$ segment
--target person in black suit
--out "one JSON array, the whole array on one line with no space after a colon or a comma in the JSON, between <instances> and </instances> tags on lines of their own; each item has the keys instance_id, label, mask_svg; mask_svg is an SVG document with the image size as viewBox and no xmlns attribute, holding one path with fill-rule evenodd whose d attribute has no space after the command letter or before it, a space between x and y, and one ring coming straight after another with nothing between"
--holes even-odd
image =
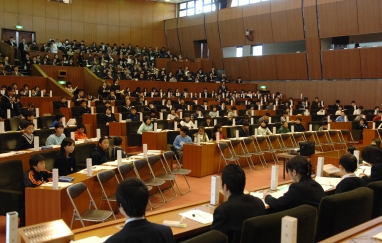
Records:
<instances>
[{"instance_id":1,"label":"person in black suit","mask_svg":"<svg viewBox=\"0 0 382 243\"><path fill-rule=\"evenodd\" d=\"M12 36L8 39L10 40L5 41L5 43L13 47L17 47L17 44L16 44L13 36Z\"/></svg>"},{"instance_id":2,"label":"person in black suit","mask_svg":"<svg viewBox=\"0 0 382 243\"><path fill-rule=\"evenodd\" d=\"M246 219L258 216L265 215L266 212L264 203L258 198L243 193L246 181L246 177L244 171L240 166L233 164L229 164L223 169L222 176L222 188L224 195L228 197L228 201L224 202L215 209L213 216L213 220L211 230L218 230L227 235L229 243L240 243L241 233L243 223Z\"/></svg>"},{"instance_id":3,"label":"person in black suit","mask_svg":"<svg viewBox=\"0 0 382 243\"><path fill-rule=\"evenodd\" d=\"M339 162L339 166L340 172L342 179L336 187L335 194L350 191L356 189L356 188L366 186L365 181L358 177L354 174L354 171L357 170L357 163L358 163L357 159L354 155L350 154L345 154L340 158Z\"/></svg>"},{"instance_id":4,"label":"person in black suit","mask_svg":"<svg viewBox=\"0 0 382 243\"><path fill-rule=\"evenodd\" d=\"M153 242L160 243L175 243L172 231L168 226L161 225L149 222L145 217L145 212L149 197L148 189L144 183L139 178L127 178L118 185L116 192L116 199L120 211L126 218L125 225L121 231L115 234L105 241L105 243L128 242L133 242L149 243Z\"/></svg>"},{"instance_id":5,"label":"person in black suit","mask_svg":"<svg viewBox=\"0 0 382 243\"><path fill-rule=\"evenodd\" d=\"M228 90L227 86L225 86L225 82L222 82L222 83L221 87L220 85L218 89L218 93L226 93Z\"/></svg>"},{"instance_id":6,"label":"person in black suit","mask_svg":"<svg viewBox=\"0 0 382 243\"><path fill-rule=\"evenodd\" d=\"M302 205L307 204L312 206L318 208L321 200L325 195L324 191L321 185L315 181L311 178L312 170L312 166L310 162L303 156L297 155L288 161L286 165L286 169L289 176L293 182L290 186L287 192L282 196L277 199L270 195L269 195L267 189L263 194L264 201L268 204L272 211L273 212L281 211L293 208Z\"/></svg>"},{"instance_id":7,"label":"person in black suit","mask_svg":"<svg viewBox=\"0 0 382 243\"><path fill-rule=\"evenodd\" d=\"M363 173L362 173L358 176L360 177L365 181L366 185L372 182L378 181L382 180L382 152L379 146L372 145L368 145L370 146L365 147L362 152L362 156L363 160L371 164L372 165L371 169L371 173L369 177Z\"/></svg>"},{"instance_id":8,"label":"person in black suit","mask_svg":"<svg viewBox=\"0 0 382 243\"><path fill-rule=\"evenodd\" d=\"M249 123L247 122L243 122L242 126L239 131L239 137L247 137L251 136L249 134Z\"/></svg>"},{"instance_id":9,"label":"person in black suit","mask_svg":"<svg viewBox=\"0 0 382 243\"><path fill-rule=\"evenodd\" d=\"M77 118L83 115L83 114L87 114L91 113L90 109L91 108L87 107L87 101L83 100L82 99L80 106L77 110L76 115Z\"/></svg>"}]
</instances>

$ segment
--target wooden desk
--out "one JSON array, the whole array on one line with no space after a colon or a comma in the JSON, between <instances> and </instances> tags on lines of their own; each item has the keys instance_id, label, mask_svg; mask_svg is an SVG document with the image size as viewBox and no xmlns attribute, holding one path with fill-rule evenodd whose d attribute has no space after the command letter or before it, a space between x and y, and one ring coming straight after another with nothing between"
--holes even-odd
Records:
<instances>
[{"instance_id":1,"label":"wooden desk","mask_svg":"<svg viewBox=\"0 0 382 243\"><path fill-rule=\"evenodd\" d=\"M382 232L382 216L377 218L376 218L367 222L357 226L338 234L326 239L322 241L319 242L322 243L326 243L341 242L345 243L350 242L378 242L376 241L371 241L370 238L375 235L381 232ZM357 240L358 237L360 241ZM366 236L367 237L362 237L362 236Z\"/></svg>"},{"instance_id":2,"label":"wooden desk","mask_svg":"<svg viewBox=\"0 0 382 243\"><path fill-rule=\"evenodd\" d=\"M147 149L152 150L162 150L166 151L167 149L167 132L143 132L142 135L142 144L147 144Z\"/></svg>"},{"instance_id":3,"label":"wooden desk","mask_svg":"<svg viewBox=\"0 0 382 243\"><path fill-rule=\"evenodd\" d=\"M364 129L363 132L364 132L363 135L363 144L366 145L370 145L371 141L375 138L379 138L378 131L377 129Z\"/></svg>"},{"instance_id":4,"label":"wooden desk","mask_svg":"<svg viewBox=\"0 0 382 243\"><path fill-rule=\"evenodd\" d=\"M66 119L66 122L68 122L71 117L72 119L72 113L71 115L72 111L71 113L71 108L69 108L61 107L60 110L61 113L63 113Z\"/></svg>"},{"instance_id":5,"label":"wooden desk","mask_svg":"<svg viewBox=\"0 0 382 243\"><path fill-rule=\"evenodd\" d=\"M209 206L207 199L202 201L194 202L180 207L176 207L164 210L158 210L147 213L146 218L151 222L159 224L162 224L164 220L170 220L179 221L181 217L179 213L185 212L194 209L198 209L212 214L216 206ZM75 240L79 240L85 238L93 236L103 237L114 234L120 231L116 226L123 225L126 219L125 218L116 220L79 229L73 230L73 232L75 235ZM183 222L187 224L187 228L171 228L175 239L180 239L202 233L210 230L211 224L204 224L185 218Z\"/></svg>"},{"instance_id":6,"label":"wooden desk","mask_svg":"<svg viewBox=\"0 0 382 243\"><path fill-rule=\"evenodd\" d=\"M96 135L97 123L96 114L83 114L82 117L82 122L83 124L87 124L91 125L92 128L89 132L89 137L91 133L93 135L95 135L94 138Z\"/></svg>"},{"instance_id":7,"label":"wooden desk","mask_svg":"<svg viewBox=\"0 0 382 243\"><path fill-rule=\"evenodd\" d=\"M220 153L216 143L211 143L213 144L208 143L203 145L189 144L183 144L183 167L191 170L191 173L187 176L200 177L211 175L217 173L219 170L219 163L221 163L221 171L225 164L223 160L222 162L220 158Z\"/></svg>"}]
</instances>

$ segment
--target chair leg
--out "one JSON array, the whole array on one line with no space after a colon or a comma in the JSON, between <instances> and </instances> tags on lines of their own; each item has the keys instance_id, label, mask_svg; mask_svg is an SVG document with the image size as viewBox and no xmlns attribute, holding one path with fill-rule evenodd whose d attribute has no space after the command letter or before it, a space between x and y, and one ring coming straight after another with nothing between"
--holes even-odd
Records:
<instances>
[{"instance_id":1,"label":"chair leg","mask_svg":"<svg viewBox=\"0 0 382 243\"><path fill-rule=\"evenodd\" d=\"M175 190L173 185L173 181L170 181L171 187L171 189L172 189L174 193L174 197L173 197L169 199L165 200L165 202L167 202L171 201L177 197L177 194ZM171 190L169 188L168 190L165 191Z\"/></svg>"},{"instance_id":2,"label":"chair leg","mask_svg":"<svg viewBox=\"0 0 382 243\"><path fill-rule=\"evenodd\" d=\"M188 190L187 191L183 193L180 189L176 181L175 179L174 181L176 186L178 190L181 195L184 195L191 191L191 188L185 175L183 175L184 178L188 186Z\"/></svg>"}]
</instances>

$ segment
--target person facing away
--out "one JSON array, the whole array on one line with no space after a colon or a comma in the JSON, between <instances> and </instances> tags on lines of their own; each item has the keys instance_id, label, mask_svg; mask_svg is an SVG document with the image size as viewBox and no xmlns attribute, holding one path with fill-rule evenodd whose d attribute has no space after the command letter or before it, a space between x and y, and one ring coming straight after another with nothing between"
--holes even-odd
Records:
<instances>
[{"instance_id":1,"label":"person facing away","mask_svg":"<svg viewBox=\"0 0 382 243\"><path fill-rule=\"evenodd\" d=\"M374 145L370 145L366 147L365 147L362 152L362 157L364 161L370 164L371 164L371 172L370 176L367 175L363 173L360 174L359 177L364 180L366 184L373 182L382 180L382 152L379 146L378 147Z\"/></svg>"},{"instance_id":2,"label":"person facing away","mask_svg":"<svg viewBox=\"0 0 382 243\"><path fill-rule=\"evenodd\" d=\"M350 191L356 189L356 188L366 186L366 185L365 181L358 177L354 174L354 171L357 170L357 163L358 163L357 159L354 155L350 154L345 154L340 158L339 162L339 166L340 172L342 179L338 185L336 187L335 194Z\"/></svg>"},{"instance_id":3,"label":"person facing away","mask_svg":"<svg viewBox=\"0 0 382 243\"><path fill-rule=\"evenodd\" d=\"M122 138L118 136L117 136L115 137L114 138L114 144L112 152L112 156L113 158L117 158L117 154L120 149L121 151L121 158L127 158L127 153L121 148L122 142Z\"/></svg>"},{"instance_id":4,"label":"person facing away","mask_svg":"<svg viewBox=\"0 0 382 243\"><path fill-rule=\"evenodd\" d=\"M218 230L227 235L229 243L240 243L241 233L243 223L246 219L258 216L265 215L265 206L261 199L252 196L244 193L246 178L244 171L240 166L233 164L229 164L223 169L222 176L222 188L224 195L229 198L227 201L219 205L215 210L213 216L213 220L211 230Z\"/></svg>"},{"instance_id":5,"label":"person facing away","mask_svg":"<svg viewBox=\"0 0 382 243\"><path fill-rule=\"evenodd\" d=\"M126 218L124 227L117 233L106 240L105 243L149 243L153 242L158 243L175 243L172 231L170 227L149 222L145 217L145 213L149 198L148 190L145 184L138 178L127 178L118 185L116 192L116 199L119 210Z\"/></svg>"},{"instance_id":6,"label":"person facing away","mask_svg":"<svg viewBox=\"0 0 382 243\"><path fill-rule=\"evenodd\" d=\"M29 162L30 168L24 175L23 183L24 187L36 187L46 182L51 182L52 180L52 172L46 170L45 167L45 159L42 155L38 154L33 154L30 158Z\"/></svg>"},{"instance_id":7,"label":"person facing away","mask_svg":"<svg viewBox=\"0 0 382 243\"><path fill-rule=\"evenodd\" d=\"M292 183L289 187L288 191L282 196L277 199L270 195L269 195L268 191L264 191L263 196L264 200L269 206L273 212L283 211L289 209L305 204L318 208L322 198L326 196L322 187L322 186L311 178L312 170L312 166L310 162L303 156L298 155L290 159L286 165L286 170L288 174L292 181Z\"/></svg>"}]
</instances>

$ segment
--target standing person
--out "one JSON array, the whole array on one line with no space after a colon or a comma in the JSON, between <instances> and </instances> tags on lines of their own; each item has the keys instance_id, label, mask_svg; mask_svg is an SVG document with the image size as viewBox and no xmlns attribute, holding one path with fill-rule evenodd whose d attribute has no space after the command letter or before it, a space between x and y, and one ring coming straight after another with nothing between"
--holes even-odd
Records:
<instances>
[{"instance_id":1,"label":"standing person","mask_svg":"<svg viewBox=\"0 0 382 243\"><path fill-rule=\"evenodd\" d=\"M36 187L46 182L51 182L52 180L52 172L46 170L45 167L45 159L42 155L38 154L33 154L30 158L29 162L30 168L24 175L23 184L24 187Z\"/></svg>"},{"instance_id":2,"label":"standing person","mask_svg":"<svg viewBox=\"0 0 382 243\"><path fill-rule=\"evenodd\" d=\"M62 141L59 153L55 156L54 168L58 169L59 176L65 176L74 173L78 171L77 169L76 160L73 154L73 152L75 148L75 141L70 138L66 138Z\"/></svg>"},{"instance_id":3,"label":"standing person","mask_svg":"<svg viewBox=\"0 0 382 243\"><path fill-rule=\"evenodd\" d=\"M266 213L264 204L260 199L247 194L243 194L246 182L246 177L244 171L240 166L233 164L229 164L223 169L222 176L222 188L224 195L229 198L227 201L219 205L215 210L213 216L213 220L211 230L218 230L227 235L229 243L239 243L240 241L243 223L246 219L267 214Z\"/></svg>"},{"instance_id":4,"label":"standing person","mask_svg":"<svg viewBox=\"0 0 382 243\"><path fill-rule=\"evenodd\" d=\"M269 206L273 211L281 211L289 209L305 204L318 208L321 200L325 195L324 191L321 185L315 181L311 178L312 170L312 166L310 162L303 156L297 155L288 161L286 165L286 169L288 174L292 181L293 181L288 190L285 194L277 199L270 195L269 195L268 191L264 191L263 196L264 200Z\"/></svg>"},{"instance_id":5,"label":"standing person","mask_svg":"<svg viewBox=\"0 0 382 243\"><path fill-rule=\"evenodd\" d=\"M189 130L189 128L185 126L182 126L180 129L180 135L178 135L175 139L173 143L173 145L176 151L179 156L179 161L182 165L183 145L186 143L192 143L192 140L187 134Z\"/></svg>"},{"instance_id":6,"label":"standing person","mask_svg":"<svg viewBox=\"0 0 382 243\"><path fill-rule=\"evenodd\" d=\"M57 123L55 126L55 132L48 137L46 141L46 146L55 145L61 145L62 142L66 136L65 137L64 131L64 127L62 123Z\"/></svg>"},{"instance_id":7,"label":"standing person","mask_svg":"<svg viewBox=\"0 0 382 243\"><path fill-rule=\"evenodd\" d=\"M171 229L167 226L151 223L145 217L145 211L149 199L149 195L147 187L140 179L134 178L127 178L118 185L116 192L116 199L119 210L126 218L126 220L123 229L106 240L105 243L128 242L144 242L167 243L176 243Z\"/></svg>"},{"instance_id":8,"label":"standing person","mask_svg":"<svg viewBox=\"0 0 382 243\"><path fill-rule=\"evenodd\" d=\"M104 163L108 161L109 159L109 150L108 152L109 145L109 141L107 137L101 137L98 142L98 144L90 154L89 157L90 158L92 159L92 165L99 165Z\"/></svg>"},{"instance_id":9,"label":"standing person","mask_svg":"<svg viewBox=\"0 0 382 243\"><path fill-rule=\"evenodd\" d=\"M350 154L345 154L340 158L339 162L339 166L340 172L342 179L336 187L335 194L350 191L356 189L356 188L366 186L365 181L358 177L354 174L354 171L357 170L357 163L358 163L357 159L354 155Z\"/></svg>"}]
</instances>

